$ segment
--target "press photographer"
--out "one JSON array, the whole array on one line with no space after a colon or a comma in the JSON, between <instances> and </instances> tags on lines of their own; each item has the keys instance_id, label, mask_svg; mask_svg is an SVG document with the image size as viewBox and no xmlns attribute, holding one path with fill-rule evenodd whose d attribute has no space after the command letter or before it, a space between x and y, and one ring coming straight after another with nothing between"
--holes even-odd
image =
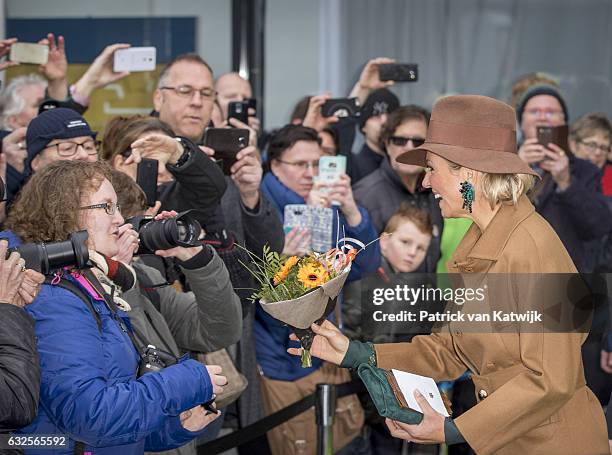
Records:
<instances>
[{"instance_id":1,"label":"press photographer","mask_svg":"<svg viewBox=\"0 0 612 455\"><path fill-rule=\"evenodd\" d=\"M126 312L130 309L122 294L137 285L133 271L127 266L111 259L120 252L120 238L134 235L122 228L124 221L118 209L116 194L110 182L110 170L105 164L72 161L51 164L33 175L21 192L8 219L7 225L21 241L32 242L65 240L71 232L86 229L89 235L88 247L93 268L60 271L52 283L43 285L40 296L26 310L35 319L42 374L41 394L38 415L32 424L20 430L25 434L69 433L70 440L67 448L53 453L70 453L95 449L96 453L140 454L145 450L163 450L178 447L190 441L216 418L218 414L207 414L200 405L209 401L214 393L221 393L226 380L217 366L206 367L195 360L180 358L175 364L137 378L136 373L141 357L140 347L134 341Z\"/></svg>"}]
</instances>

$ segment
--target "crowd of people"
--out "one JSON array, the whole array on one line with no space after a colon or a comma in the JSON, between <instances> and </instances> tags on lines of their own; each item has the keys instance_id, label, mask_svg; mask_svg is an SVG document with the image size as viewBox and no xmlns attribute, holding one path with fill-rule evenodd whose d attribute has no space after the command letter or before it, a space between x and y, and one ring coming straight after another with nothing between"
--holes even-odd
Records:
<instances>
[{"instance_id":1,"label":"crowd of people","mask_svg":"<svg viewBox=\"0 0 612 455\"><path fill-rule=\"evenodd\" d=\"M93 92L128 75L112 71L113 52L130 46L118 43L105 48L77 82L68 84L64 38L50 34L40 42L49 47L49 61L34 74L15 77L0 91L0 176L6 184L5 202L0 205L2 226L0 248L0 431L23 435L60 434L68 436L67 445L53 453L196 453L197 446L218 437L223 427L238 430L313 393L317 383L341 383L351 380L349 369L368 348L382 366L428 373L430 350L447 359L451 338L431 342L431 325L418 326L408 337L401 329L369 334L362 330L362 286L371 276L390 283L422 283L424 274L472 271L463 261L493 261L499 272L543 272L526 259L525 271L502 267L539 248L567 273L612 274L612 124L604 113L589 113L573 120L557 81L544 73L521 76L513 87L511 109L477 99L449 101L431 115L428 107L401 103L391 89L393 82L380 80L377 66L394 61L383 57L368 61L351 93L336 95L358 98L359 115L324 116L322 109L330 94L311 94L298 101L286 125L265 132L254 107L249 107L248 123L229 116L228 103L253 99L250 83L235 72L214 76L213 70L197 53L178 55L163 67L153 94L150 115L118 116L108 120L102 133L93 132L85 117ZM330 210L330 238L349 237L369 246L356 257L332 321L354 340L349 343L329 321L316 331L336 348L333 355L315 355L310 369L301 367L290 328L267 314L250 297L257 284L246 266L249 251L259 255L265 246L285 256L303 256L312 252L313 229L286 225L287 207L297 204ZM436 453L445 441L451 453L491 453L537 430L574 395L558 393L555 403L546 401L528 418L518 413L498 416L491 397L488 414L475 420L471 412L486 398L473 388L487 373L454 360L427 375L453 382L453 419L443 422L442 437L430 437L382 420L366 396L349 395L338 400L333 445L337 453L400 453L404 444L413 453ZM577 343L583 355L543 373L544 379L564 366L584 370L590 392L569 408L574 423L597 397L597 413L609 405L612 389L612 335L603 310L603 327ZM86 231L89 268L69 267L44 276L9 247L65 241L77 231ZM269 431L266 438L241 447L240 452L284 454L314 453L317 438L312 409ZM142 223L175 221L190 216L202 228L198 243L146 249ZM248 130L248 140L225 171L204 139L208 127ZM507 236L501 252L493 245L474 260L464 242L530 217L538 238ZM156 205L150 204L138 181L141 162L157 161ZM514 157L471 154L457 159L448 143L460 137L473 152L493 148L499 139ZM346 171L331 183L317 179L321 157L345 157ZM568 125L567 144L540 143L537 128ZM491 122L476 119L461 136L450 119L483 108ZM476 197L458 209L460 179L476 186ZM507 415L529 421L503 433ZM480 144L477 132L486 127L499 132ZM594 441L576 441L592 454L602 446ZM0 42L0 56L7 54L15 38ZM477 432L477 425L495 424L496 432ZM403 354L392 349L397 342L411 342ZM519 221L509 205L525 215ZM57 107L42 110L52 100Z\"/></svg>"}]
</instances>

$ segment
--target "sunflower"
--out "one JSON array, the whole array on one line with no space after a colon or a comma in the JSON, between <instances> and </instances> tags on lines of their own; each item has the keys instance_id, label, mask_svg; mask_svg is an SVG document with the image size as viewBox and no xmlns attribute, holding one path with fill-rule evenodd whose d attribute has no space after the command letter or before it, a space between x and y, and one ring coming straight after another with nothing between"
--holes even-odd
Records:
<instances>
[{"instance_id":1,"label":"sunflower","mask_svg":"<svg viewBox=\"0 0 612 455\"><path fill-rule=\"evenodd\" d=\"M307 288L314 288L323 284L328 281L329 275L327 271L323 267L320 263L312 262L308 262L302 265L298 271L297 277L300 282Z\"/></svg>"},{"instance_id":2,"label":"sunflower","mask_svg":"<svg viewBox=\"0 0 612 455\"><path fill-rule=\"evenodd\" d=\"M290 256L278 272L274 275L273 282L275 286L281 282L286 279L290 271L295 265L298 261L298 256Z\"/></svg>"}]
</instances>

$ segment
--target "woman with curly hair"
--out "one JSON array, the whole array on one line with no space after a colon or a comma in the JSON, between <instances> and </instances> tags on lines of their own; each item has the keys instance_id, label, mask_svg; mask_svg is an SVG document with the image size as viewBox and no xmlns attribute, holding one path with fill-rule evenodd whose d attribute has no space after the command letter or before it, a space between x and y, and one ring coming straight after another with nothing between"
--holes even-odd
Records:
<instances>
[{"instance_id":1,"label":"woman with curly hair","mask_svg":"<svg viewBox=\"0 0 612 455\"><path fill-rule=\"evenodd\" d=\"M198 362L183 358L161 370L136 376L141 355L135 347L128 318L125 312L129 307L120 295L136 285L133 269L109 258L119 254L121 238L126 229L117 202L117 196L110 182L110 169L106 164L73 161L54 163L36 173L22 190L6 224L21 241L36 242L66 240L72 232L87 229L92 270L61 270L50 283L43 285L40 295L26 310L34 318L42 375L40 404L35 422L21 430L25 434L56 433L69 435L68 446L52 453L70 454L93 450L97 453L142 454L144 450L158 451L177 447L193 439L217 414L206 414L200 405L212 399L213 392L219 393L226 381L218 367L206 367Z\"/></svg>"}]
</instances>

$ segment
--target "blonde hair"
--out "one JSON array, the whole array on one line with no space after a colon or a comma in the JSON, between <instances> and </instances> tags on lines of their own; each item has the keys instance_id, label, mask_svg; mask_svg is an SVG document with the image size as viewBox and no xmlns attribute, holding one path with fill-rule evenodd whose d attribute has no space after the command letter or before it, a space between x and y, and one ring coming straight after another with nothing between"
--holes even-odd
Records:
<instances>
[{"instance_id":1,"label":"blonde hair","mask_svg":"<svg viewBox=\"0 0 612 455\"><path fill-rule=\"evenodd\" d=\"M535 181L535 176L528 174L498 174L484 173L481 182L481 189L484 197L493 209L499 203L512 205L516 205L520 197L530 191L533 186Z\"/></svg>"},{"instance_id":2,"label":"blonde hair","mask_svg":"<svg viewBox=\"0 0 612 455\"><path fill-rule=\"evenodd\" d=\"M511 205L517 204L519 198L523 195L527 194L532 188L535 182L535 176L528 174L512 174L508 173L502 174L495 174L482 172L481 187L482 194L492 209L499 203ZM449 167L454 170L459 170L462 166L455 163L449 162Z\"/></svg>"}]
</instances>

